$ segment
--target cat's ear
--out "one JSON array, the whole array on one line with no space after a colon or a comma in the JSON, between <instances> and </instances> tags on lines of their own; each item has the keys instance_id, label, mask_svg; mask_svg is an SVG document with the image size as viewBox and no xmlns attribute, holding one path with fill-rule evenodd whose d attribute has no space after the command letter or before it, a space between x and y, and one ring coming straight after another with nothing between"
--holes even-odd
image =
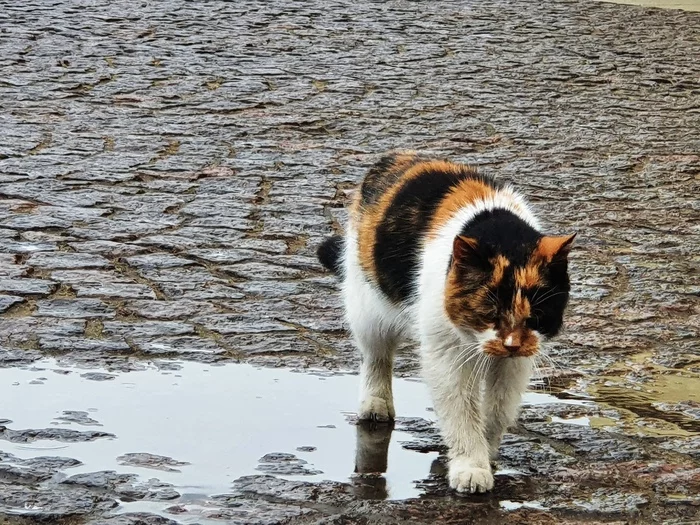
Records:
<instances>
[{"instance_id":1,"label":"cat's ear","mask_svg":"<svg viewBox=\"0 0 700 525\"><path fill-rule=\"evenodd\" d=\"M488 269L488 260L484 256L476 239L459 235L454 238L453 245L452 259L454 264L462 268L471 268Z\"/></svg>"},{"instance_id":2,"label":"cat's ear","mask_svg":"<svg viewBox=\"0 0 700 525\"><path fill-rule=\"evenodd\" d=\"M566 260L576 236L575 233L569 236L545 236L541 238L538 244L537 249L538 254L548 263Z\"/></svg>"}]
</instances>

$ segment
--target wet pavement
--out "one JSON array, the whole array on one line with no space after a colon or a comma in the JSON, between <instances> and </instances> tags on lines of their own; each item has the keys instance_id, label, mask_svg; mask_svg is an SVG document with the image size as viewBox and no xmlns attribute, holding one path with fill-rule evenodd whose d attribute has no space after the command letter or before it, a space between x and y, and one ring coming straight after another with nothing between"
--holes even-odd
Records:
<instances>
[{"instance_id":1,"label":"wet pavement","mask_svg":"<svg viewBox=\"0 0 700 525\"><path fill-rule=\"evenodd\" d=\"M0 523L277 523L697 523L700 515L700 163L700 14L587 1L403 2L90 2L0 2L0 430ZM494 494L458 498L443 483L440 444L410 348L399 355L398 420L395 429L358 427L354 421L357 356L344 331L335 282L314 260L315 245L342 224L348 193L378 154L393 147L421 149L480 165L484 172L519 185L554 233L576 231L578 246L572 256L573 297L566 331L548 351L532 387L544 397L529 398L516 429L503 442Z\"/></svg>"}]
</instances>

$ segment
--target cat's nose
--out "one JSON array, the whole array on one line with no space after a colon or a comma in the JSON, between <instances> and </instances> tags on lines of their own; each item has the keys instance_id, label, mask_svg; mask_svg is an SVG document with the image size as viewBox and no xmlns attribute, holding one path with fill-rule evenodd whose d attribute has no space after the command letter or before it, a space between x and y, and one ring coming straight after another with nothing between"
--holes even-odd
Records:
<instances>
[{"instance_id":1,"label":"cat's nose","mask_svg":"<svg viewBox=\"0 0 700 525\"><path fill-rule=\"evenodd\" d=\"M507 351L512 354L517 352L521 346L520 337L516 334L510 334L503 339L503 344Z\"/></svg>"}]
</instances>

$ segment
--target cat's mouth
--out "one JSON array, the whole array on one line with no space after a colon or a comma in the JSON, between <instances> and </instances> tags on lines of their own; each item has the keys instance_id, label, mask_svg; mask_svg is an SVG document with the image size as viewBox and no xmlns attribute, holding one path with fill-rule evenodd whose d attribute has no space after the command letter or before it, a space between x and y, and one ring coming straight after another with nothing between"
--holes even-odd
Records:
<instances>
[{"instance_id":1,"label":"cat's mouth","mask_svg":"<svg viewBox=\"0 0 700 525\"><path fill-rule=\"evenodd\" d=\"M530 357L536 355L539 349L539 339L533 331L525 328L519 328L504 333L499 331L498 336L486 342L483 346L483 352L491 356L501 358L516 357Z\"/></svg>"}]
</instances>

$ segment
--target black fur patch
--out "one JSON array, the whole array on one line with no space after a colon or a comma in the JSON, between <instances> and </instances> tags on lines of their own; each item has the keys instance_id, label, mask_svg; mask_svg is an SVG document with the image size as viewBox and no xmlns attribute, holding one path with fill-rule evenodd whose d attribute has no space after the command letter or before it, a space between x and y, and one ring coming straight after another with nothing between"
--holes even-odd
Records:
<instances>
[{"instance_id":1,"label":"black fur patch","mask_svg":"<svg viewBox=\"0 0 700 525\"><path fill-rule=\"evenodd\" d=\"M464 236L477 239L478 243L486 258L491 258L500 254L505 256L510 262L512 267L525 265L542 235L513 213L504 209L496 209L482 212L477 215L464 226L461 232Z\"/></svg>"},{"instance_id":2,"label":"black fur patch","mask_svg":"<svg viewBox=\"0 0 700 525\"><path fill-rule=\"evenodd\" d=\"M549 265L543 273L545 285L537 288L526 293L531 306L531 315L527 322L528 327L537 331L547 338L556 337L563 324L563 315L569 300L570 283L567 268L567 261L563 260Z\"/></svg>"},{"instance_id":3,"label":"black fur patch","mask_svg":"<svg viewBox=\"0 0 700 525\"><path fill-rule=\"evenodd\" d=\"M435 171L427 171L405 182L395 196L377 230L374 254L378 283L385 295L395 302L401 302L409 298L415 288L415 276L419 262L421 241L425 235L431 219L437 206L453 187L463 180L470 178L482 178L466 171L462 173Z\"/></svg>"},{"instance_id":4,"label":"black fur patch","mask_svg":"<svg viewBox=\"0 0 700 525\"><path fill-rule=\"evenodd\" d=\"M341 256L343 245L343 238L340 236L333 236L324 240L317 249L317 256L320 262L326 269L335 274L340 274L342 270L342 265Z\"/></svg>"}]
</instances>

